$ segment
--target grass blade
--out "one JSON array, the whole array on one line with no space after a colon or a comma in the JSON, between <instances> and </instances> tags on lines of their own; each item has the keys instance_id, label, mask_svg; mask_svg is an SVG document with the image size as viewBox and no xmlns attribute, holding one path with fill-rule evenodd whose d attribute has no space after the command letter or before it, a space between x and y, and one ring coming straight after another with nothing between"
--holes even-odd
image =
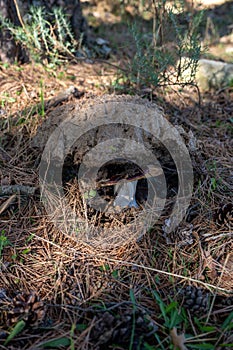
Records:
<instances>
[{"instance_id":1,"label":"grass blade","mask_svg":"<svg viewBox=\"0 0 233 350\"><path fill-rule=\"evenodd\" d=\"M5 346L14 338L24 329L26 323L22 320L21 320L19 321L18 321L16 325L14 327L4 343L4 347Z\"/></svg>"}]
</instances>

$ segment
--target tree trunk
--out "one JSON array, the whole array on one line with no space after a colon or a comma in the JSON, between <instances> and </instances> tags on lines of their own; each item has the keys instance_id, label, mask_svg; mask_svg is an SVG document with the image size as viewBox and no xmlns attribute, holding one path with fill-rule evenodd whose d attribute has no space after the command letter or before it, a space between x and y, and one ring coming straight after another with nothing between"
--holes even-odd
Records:
<instances>
[{"instance_id":1,"label":"tree trunk","mask_svg":"<svg viewBox=\"0 0 233 350\"><path fill-rule=\"evenodd\" d=\"M87 23L85 19L82 14L82 10L80 0L0 0L0 12L2 17L7 19L12 22L16 26L22 26L21 18L27 13L30 6L37 6L45 7L48 11L46 12L50 13L52 8L57 7L62 7L63 11L67 14L67 18L69 18L74 35L75 39L79 40L81 36L83 42L87 42ZM9 30L0 27L0 60L3 62L7 62L12 63L16 61L23 63L27 62L29 59L29 53L20 45L16 43ZM1 19L0 24L1 26Z\"/></svg>"}]
</instances>

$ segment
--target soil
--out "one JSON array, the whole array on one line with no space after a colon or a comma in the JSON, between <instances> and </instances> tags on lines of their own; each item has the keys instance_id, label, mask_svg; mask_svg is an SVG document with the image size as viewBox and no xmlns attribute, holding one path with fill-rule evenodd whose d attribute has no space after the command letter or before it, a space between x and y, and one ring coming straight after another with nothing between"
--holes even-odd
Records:
<instances>
[{"instance_id":1,"label":"soil","mask_svg":"<svg viewBox=\"0 0 233 350\"><path fill-rule=\"evenodd\" d=\"M166 349L229 349L232 343L233 281L232 248L233 208L232 204L233 182L232 172L233 96L232 86L217 91L211 90L200 95L196 86L138 87L123 79L120 68L125 69L135 50L125 43L132 37L127 28L126 20L136 17L141 21L143 31L150 26L150 21L146 19L147 13L140 14L134 6L128 6L123 14L122 8L113 6L114 2L105 0L100 2L88 1L83 3L84 13L92 26L93 36L108 40L112 51L109 58L67 63L56 68L34 63L22 65L0 65L0 270L0 349L15 349ZM48 133L62 121L65 112L71 119L77 106L92 105L96 98L104 101L106 93L121 101L121 95L129 93L148 103L153 103L160 108L165 118L178 130L189 150L194 176L192 198L185 217L174 231L168 233L169 218L178 189L178 177L174 164L165 164L164 169L169 196L163 214L147 231L119 246L93 246L75 238L80 232L70 235L67 227L55 225L40 196L39 170L43 146ZM232 47L232 1L218 3L207 1L202 7L215 25L216 32L203 28L203 41L211 42L207 55L233 63L232 56L229 51ZM77 194L79 190L76 185L77 160L71 152L63 171L63 184L68 194L70 207L77 211L96 227L104 226L111 232L112 228L131 224L138 210L126 210L119 215L110 218L96 215L96 211L86 210ZM137 199L141 206L146 197L148 183L142 178ZM104 180L113 181L115 173L107 166L99 176ZM100 195L114 197L114 190L111 186L100 190ZM123 165L121 177L128 171ZM55 195L51 200L52 205L58 200Z\"/></svg>"}]
</instances>

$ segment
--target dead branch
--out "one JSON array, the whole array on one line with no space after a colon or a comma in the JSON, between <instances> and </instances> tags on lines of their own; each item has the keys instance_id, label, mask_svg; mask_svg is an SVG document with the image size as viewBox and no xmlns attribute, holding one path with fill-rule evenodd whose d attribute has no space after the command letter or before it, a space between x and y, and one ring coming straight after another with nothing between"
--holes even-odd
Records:
<instances>
[{"instance_id":1,"label":"dead branch","mask_svg":"<svg viewBox=\"0 0 233 350\"><path fill-rule=\"evenodd\" d=\"M33 195L35 192L37 188L37 187L26 186L22 185L3 185L5 186L0 186L0 196L5 195L11 195L15 193L23 194L28 195Z\"/></svg>"}]
</instances>

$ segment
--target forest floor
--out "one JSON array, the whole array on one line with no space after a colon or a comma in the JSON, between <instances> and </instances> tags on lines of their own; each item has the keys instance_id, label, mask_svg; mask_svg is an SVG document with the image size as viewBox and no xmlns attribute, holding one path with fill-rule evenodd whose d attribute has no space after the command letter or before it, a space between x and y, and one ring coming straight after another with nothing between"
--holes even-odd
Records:
<instances>
[{"instance_id":1,"label":"forest floor","mask_svg":"<svg viewBox=\"0 0 233 350\"><path fill-rule=\"evenodd\" d=\"M0 349L72 349L152 349L225 349L233 348L233 243L233 213L232 195L233 191L232 161L233 107L233 86L227 86L222 89L202 92L200 96L194 86L179 87L171 86L152 89L133 87L125 82L118 67L123 67L133 54L129 46L121 41L130 37L126 23L119 14L115 15L109 1L101 1L93 8L85 1L84 13L92 24L95 35L108 41L112 51L110 58L76 63L70 62L56 68L36 63L21 65L0 64L0 299L1 314L0 323ZM41 127L54 109L74 104L106 94L128 94L134 94L154 102L162 108L165 117L173 124L183 128L185 138L191 130L196 144L196 152L191 156L194 175L194 187L191 201L187 214L175 232L169 238L164 235L164 216L140 239L107 251L95 248L73 239L57 229L50 220L40 199L38 172L42 152L31 144ZM209 2L204 7L209 12L212 23L205 33L210 48L204 57L220 59L233 64L232 54L233 42L232 35L233 1L214 4ZM71 86L75 86L76 92L56 104L50 103ZM128 16L134 17L134 7L127 6ZM10 192L4 194L4 188L8 188Z\"/></svg>"}]
</instances>

